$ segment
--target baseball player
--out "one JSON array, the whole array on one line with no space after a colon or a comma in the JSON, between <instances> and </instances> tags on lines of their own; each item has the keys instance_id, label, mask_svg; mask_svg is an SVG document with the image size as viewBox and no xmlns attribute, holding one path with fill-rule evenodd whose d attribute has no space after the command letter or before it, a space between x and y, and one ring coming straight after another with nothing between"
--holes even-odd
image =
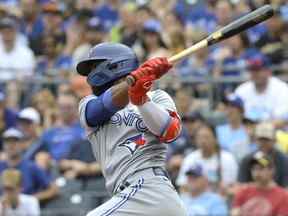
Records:
<instances>
[{"instance_id":1,"label":"baseball player","mask_svg":"<svg viewBox=\"0 0 288 216\"><path fill-rule=\"evenodd\" d=\"M180 121L173 101L167 93L161 90L151 91L151 85L172 67L165 58L157 58L147 61L139 67L136 55L130 48L122 44L114 43L101 43L90 50L88 58L78 63L77 68L78 73L87 77L87 81L93 90L93 94L82 99L79 104L80 120L87 130L88 138L91 143L96 159L101 165L104 178L105 177L107 190L113 195L111 199L88 214L88 216L106 216L111 215L116 216L182 216L186 215L183 205L168 177L165 167L165 158L167 143L171 142L179 135L181 128ZM135 84L129 87L124 78L129 74L135 78Z\"/></svg>"}]
</instances>

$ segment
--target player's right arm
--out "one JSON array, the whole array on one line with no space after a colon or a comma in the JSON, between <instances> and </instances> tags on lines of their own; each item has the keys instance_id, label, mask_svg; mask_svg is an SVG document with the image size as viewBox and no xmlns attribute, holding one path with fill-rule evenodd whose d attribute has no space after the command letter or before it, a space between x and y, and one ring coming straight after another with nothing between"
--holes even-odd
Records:
<instances>
[{"instance_id":1,"label":"player's right arm","mask_svg":"<svg viewBox=\"0 0 288 216\"><path fill-rule=\"evenodd\" d=\"M80 101L79 109L80 117L81 122L84 126L93 128L103 124L107 121L118 111L127 105L129 101L128 96L128 84L124 81L115 85L107 90L99 96L91 95L86 97Z\"/></svg>"}]
</instances>

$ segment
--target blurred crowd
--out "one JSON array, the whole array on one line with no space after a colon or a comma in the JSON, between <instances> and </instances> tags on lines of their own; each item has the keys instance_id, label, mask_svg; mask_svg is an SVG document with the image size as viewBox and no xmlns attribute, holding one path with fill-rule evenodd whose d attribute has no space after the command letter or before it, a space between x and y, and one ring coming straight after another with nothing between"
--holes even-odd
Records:
<instances>
[{"instance_id":1,"label":"blurred crowd","mask_svg":"<svg viewBox=\"0 0 288 216\"><path fill-rule=\"evenodd\" d=\"M81 98L92 93L84 78L76 74L75 66L79 60L85 57L92 46L105 41L121 42L133 48L141 61L158 56L170 56L199 41L232 21L269 2L275 9L275 15L268 21L212 47L200 50L175 66L170 73L157 83L157 87L165 90L173 96L183 123L183 129L179 138L168 145L167 169L189 212L189 216L259 215L283 216L288 214L288 193L285 189L288 185L288 86L287 82L288 50L288 4L285 0L135 0L0 0L0 164L1 186L0 215L26 215L33 216L48 208L50 203L68 194L62 187L68 182L72 182L73 193L80 192L84 188L90 188L89 181L101 178L100 167L93 157L91 147L85 137L85 130L79 125L78 112L78 103ZM80 203L83 197L69 197L72 203ZM79 182L83 183L81 187L75 187ZM69 211L70 205L63 208ZM93 203L92 208L99 204Z\"/></svg>"}]
</instances>

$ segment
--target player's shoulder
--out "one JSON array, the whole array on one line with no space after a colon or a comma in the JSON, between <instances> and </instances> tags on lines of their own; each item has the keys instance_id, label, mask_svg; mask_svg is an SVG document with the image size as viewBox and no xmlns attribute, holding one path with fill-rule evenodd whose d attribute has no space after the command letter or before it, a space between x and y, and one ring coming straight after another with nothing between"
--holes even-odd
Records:
<instances>
[{"instance_id":1,"label":"player's shoulder","mask_svg":"<svg viewBox=\"0 0 288 216\"><path fill-rule=\"evenodd\" d=\"M92 94L90 95L88 95L83 98L79 101L79 106L78 104L79 110L80 115L82 111L86 109L85 108L87 104L90 100L95 99L98 97Z\"/></svg>"},{"instance_id":2,"label":"player's shoulder","mask_svg":"<svg viewBox=\"0 0 288 216\"><path fill-rule=\"evenodd\" d=\"M86 103L91 100L94 99L98 98L97 97L96 95L91 94L89 95L88 95L82 98L79 102L79 106L82 104Z\"/></svg>"}]
</instances>

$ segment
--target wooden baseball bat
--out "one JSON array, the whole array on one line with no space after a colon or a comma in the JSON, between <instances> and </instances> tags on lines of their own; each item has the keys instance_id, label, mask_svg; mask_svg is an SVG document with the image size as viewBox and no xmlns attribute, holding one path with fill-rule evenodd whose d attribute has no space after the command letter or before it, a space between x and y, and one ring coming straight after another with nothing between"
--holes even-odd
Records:
<instances>
[{"instance_id":1,"label":"wooden baseball bat","mask_svg":"<svg viewBox=\"0 0 288 216\"><path fill-rule=\"evenodd\" d=\"M186 49L177 54L167 59L172 65L183 59L187 57L191 54L198 50L212 45L231 37L256 25L268 19L273 16L274 10L271 5L265 5L261 7L236 20L227 25L213 33L206 38ZM127 83L131 86L135 83L134 77L129 75L126 79Z\"/></svg>"}]
</instances>

